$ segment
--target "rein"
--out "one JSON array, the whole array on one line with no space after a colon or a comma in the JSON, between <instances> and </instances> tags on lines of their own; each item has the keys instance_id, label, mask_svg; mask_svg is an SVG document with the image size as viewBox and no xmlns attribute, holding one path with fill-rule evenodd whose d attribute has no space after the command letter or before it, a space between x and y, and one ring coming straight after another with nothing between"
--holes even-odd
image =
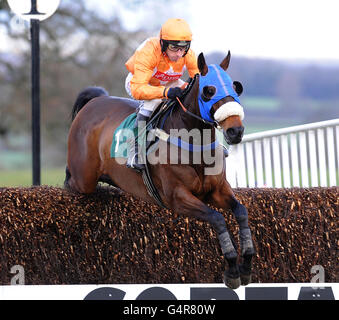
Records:
<instances>
[{"instance_id":1,"label":"rein","mask_svg":"<svg viewBox=\"0 0 339 320\"><path fill-rule=\"evenodd\" d=\"M216 127L216 128L220 129L220 125L219 124L216 120L212 121L207 120L193 113L186 108L178 97L176 97L176 99L183 111L187 114L197 119L205 124ZM185 89L183 94L184 98L192 88L196 80L199 76L198 72L190 81L186 88Z\"/></svg>"},{"instance_id":2,"label":"rein","mask_svg":"<svg viewBox=\"0 0 339 320\"><path fill-rule=\"evenodd\" d=\"M178 97L176 97L177 100L179 104L183 110L184 112L193 117L201 121L206 124L213 126L219 129L220 129L220 125L219 124L216 120L212 121L206 120L193 113L188 110L184 106Z\"/></svg>"}]
</instances>

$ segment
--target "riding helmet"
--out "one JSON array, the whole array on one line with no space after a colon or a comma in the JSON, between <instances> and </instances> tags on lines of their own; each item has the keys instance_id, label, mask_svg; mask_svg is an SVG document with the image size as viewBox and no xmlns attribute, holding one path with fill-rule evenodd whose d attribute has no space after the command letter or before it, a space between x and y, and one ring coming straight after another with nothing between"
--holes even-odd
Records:
<instances>
[{"instance_id":1,"label":"riding helmet","mask_svg":"<svg viewBox=\"0 0 339 320\"><path fill-rule=\"evenodd\" d=\"M165 52L167 48L169 43L179 46L188 46L185 54L188 52L190 44L192 40L192 33L190 28L186 21L182 19L176 18L171 18L166 21L162 26L160 33L160 40L162 52Z\"/></svg>"}]
</instances>

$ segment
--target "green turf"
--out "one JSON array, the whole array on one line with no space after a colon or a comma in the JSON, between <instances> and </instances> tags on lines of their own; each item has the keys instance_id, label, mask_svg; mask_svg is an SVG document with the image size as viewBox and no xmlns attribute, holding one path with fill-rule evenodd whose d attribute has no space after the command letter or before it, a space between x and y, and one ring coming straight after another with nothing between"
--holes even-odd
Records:
<instances>
[{"instance_id":1,"label":"green turf","mask_svg":"<svg viewBox=\"0 0 339 320\"><path fill-rule=\"evenodd\" d=\"M17 170L0 170L0 187L16 187L20 186L24 187L28 187L32 185L32 171L29 169L21 169ZM59 186L63 186L63 182L65 177L65 168L55 168L51 169L41 169L41 185Z\"/></svg>"},{"instance_id":2,"label":"green turf","mask_svg":"<svg viewBox=\"0 0 339 320\"><path fill-rule=\"evenodd\" d=\"M245 107L245 109L251 109L261 111L263 110L268 111L273 111L278 110L280 106L280 102L279 99L268 97L264 97L248 96L241 99L242 103Z\"/></svg>"}]
</instances>

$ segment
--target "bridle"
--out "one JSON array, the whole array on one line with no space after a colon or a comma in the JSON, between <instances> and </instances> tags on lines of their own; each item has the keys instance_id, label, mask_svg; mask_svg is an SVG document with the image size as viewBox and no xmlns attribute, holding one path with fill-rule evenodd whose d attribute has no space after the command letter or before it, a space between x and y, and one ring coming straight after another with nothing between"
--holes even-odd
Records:
<instances>
[{"instance_id":1,"label":"bridle","mask_svg":"<svg viewBox=\"0 0 339 320\"><path fill-rule=\"evenodd\" d=\"M190 111L186 108L178 97L176 97L176 99L178 103L184 112L192 117L193 117L197 119L205 124L207 124L218 129L221 129L219 122L215 120L214 121L210 121L205 119L200 116L197 115ZM187 86L184 91L183 96L185 97L189 91L190 91L199 75L198 73L192 78L191 78Z\"/></svg>"},{"instance_id":2,"label":"bridle","mask_svg":"<svg viewBox=\"0 0 339 320\"><path fill-rule=\"evenodd\" d=\"M201 121L205 124L207 124L211 126L213 126L219 129L221 128L218 121L215 120L213 121L206 120L199 116L186 109L183 104L177 96L176 99L178 102L183 111L187 114Z\"/></svg>"}]
</instances>

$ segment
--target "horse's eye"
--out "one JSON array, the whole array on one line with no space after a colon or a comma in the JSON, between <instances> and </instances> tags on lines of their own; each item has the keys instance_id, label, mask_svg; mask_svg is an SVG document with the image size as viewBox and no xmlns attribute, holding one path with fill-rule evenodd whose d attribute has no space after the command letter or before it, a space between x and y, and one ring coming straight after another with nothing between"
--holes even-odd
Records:
<instances>
[{"instance_id":1,"label":"horse's eye","mask_svg":"<svg viewBox=\"0 0 339 320\"><path fill-rule=\"evenodd\" d=\"M216 87L212 86L205 86L205 88L204 86L201 94L203 101L207 102L207 101L211 100L211 98L215 95L216 91Z\"/></svg>"}]
</instances>

